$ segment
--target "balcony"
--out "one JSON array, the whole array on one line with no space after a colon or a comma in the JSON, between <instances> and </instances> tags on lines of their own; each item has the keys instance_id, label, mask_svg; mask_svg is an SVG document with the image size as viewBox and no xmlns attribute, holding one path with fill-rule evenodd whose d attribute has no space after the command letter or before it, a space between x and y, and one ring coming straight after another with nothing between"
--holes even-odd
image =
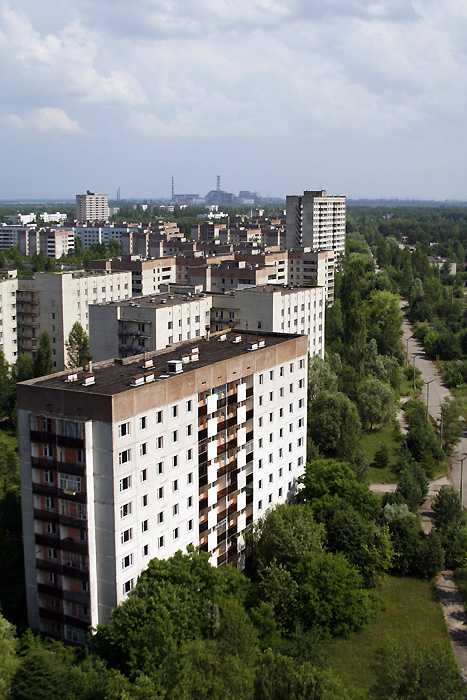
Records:
<instances>
[{"instance_id":1,"label":"balcony","mask_svg":"<svg viewBox=\"0 0 467 700\"><path fill-rule=\"evenodd\" d=\"M87 500L86 493L67 490L63 490L55 486L48 484L44 484L32 483L32 489L33 493L39 495L54 496L66 499L73 502L86 503Z\"/></svg>"},{"instance_id":2,"label":"balcony","mask_svg":"<svg viewBox=\"0 0 467 700\"><path fill-rule=\"evenodd\" d=\"M70 602L85 605L89 605L89 594L84 592L68 591L53 585L38 583L37 588L38 592Z\"/></svg>"},{"instance_id":3,"label":"balcony","mask_svg":"<svg viewBox=\"0 0 467 700\"><path fill-rule=\"evenodd\" d=\"M36 565L39 570L51 571L55 573L80 579L87 580L89 576L89 571L87 566L81 567L76 565L76 563L71 560L63 564L57 560L47 560L39 558L36 558Z\"/></svg>"},{"instance_id":4,"label":"balcony","mask_svg":"<svg viewBox=\"0 0 467 700\"><path fill-rule=\"evenodd\" d=\"M88 553L88 547L87 542L79 542L70 538L65 538L61 539L57 536L40 534L38 532L35 536L35 540L36 544L46 546L54 547L65 551L86 554Z\"/></svg>"},{"instance_id":5,"label":"balcony","mask_svg":"<svg viewBox=\"0 0 467 700\"><path fill-rule=\"evenodd\" d=\"M84 438L78 438L61 435L54 433L44 431L30 430L30 438L31 442L43 443L44 444L55 444L59 446L70 447L74 447L80 449L84 449Z\"/></svg>"}]
</instances>

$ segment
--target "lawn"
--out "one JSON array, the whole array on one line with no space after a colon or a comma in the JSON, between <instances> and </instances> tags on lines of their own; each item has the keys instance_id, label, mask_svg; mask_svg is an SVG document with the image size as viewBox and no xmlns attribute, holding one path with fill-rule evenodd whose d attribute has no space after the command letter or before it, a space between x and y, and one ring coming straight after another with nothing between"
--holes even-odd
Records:
<instances>
[{"instance_id":1,"label":"lawn","mask_svg":"<svg viewBox=\"0 0 467 700\"><path fill-rule=\"evenodd\" d=\"M398 445L398 441L397 434L395 430L395 424L391 423L380 430L362 435L361 445L368 463L371 464L378 449L384 444L388 447L389 455L389 463L387 467L383 469L370 467L367 474L367 479L368 483L393 483L397 482L397 476L391 467L396 458L396 452Z\"/></svg>"},{"instance_id":2,"label":"lawn","mask_svg":"<svg viewBox=\"0 0 467 700\"><path fill-rule=\"evenodd\" d=\"M440 606L435 597L432 584L426 581L410 578L388 577L380 589L380 593L383 603L383 610L379 612L375 623L368 626L365 630L346 639L339 639L327 642L322 650L324 663L341 676L344 683L361 691L368 691L374 681L373 668L376 653L387 640L394 640L406 644L418 646L434 643L442 643L447 649L451 649Z\"/></svg>"}]
</instances>

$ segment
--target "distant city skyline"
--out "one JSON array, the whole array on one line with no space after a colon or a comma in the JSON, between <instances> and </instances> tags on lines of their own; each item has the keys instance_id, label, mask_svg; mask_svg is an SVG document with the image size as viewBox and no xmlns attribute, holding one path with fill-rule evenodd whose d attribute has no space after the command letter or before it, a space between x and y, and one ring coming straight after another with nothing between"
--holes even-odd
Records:
<instances>
[{"instance_id":1,"label":"distant city skyline","mask_svg":"<svg viewBox=\"0 0 467 700\"><path fill-rule=\"evenodd\" d=\"M203 194L216 187L216 174L222 173L222 188L233 193L245 188L272 197L319 187L354 198L466 199L467 195L467 147L464 136L467 94L465 90L467 9L459 0L311 0L173 0L136 0L130 11L124 0L41 0L0 0L0 91L0 149L3 165L0 175L0 198L70 198L87 186L114 196L120 185L123 198L170 197L170 175L175 174L177 191Z\"/></svg>"}]
</instances>

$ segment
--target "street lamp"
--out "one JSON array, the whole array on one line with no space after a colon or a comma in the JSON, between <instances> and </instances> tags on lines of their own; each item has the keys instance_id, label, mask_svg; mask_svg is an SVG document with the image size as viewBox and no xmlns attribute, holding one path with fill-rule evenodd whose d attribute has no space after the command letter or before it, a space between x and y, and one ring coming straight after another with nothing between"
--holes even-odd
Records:
<instances>
[{"instance_id":1,"label":"street lamp","mask_svg":"<svg viewBox=\"0 0 467 700\"><path fill-rule=\"evenodd\" d=\"M415 393L415 387L416 389L415 382L415 358L417 357L417 353L412 353L413 374L413 390Z\"/></svg>"},{"instance_id":2,"label":"street lamp","mask_svg":"<svg viewBox=\"0 0 467 700\"><path fill-rule=\"evenodd\" d=\"M414 335L412 335L406 339L406 352L407 364L409 364L409 348L408 350L409 341L414 338Z\"/></svg>"},{"instance_id":3,"label":"street lamp","mask_svg":"<svg viewBox=\"0 0 467 700\"><path fill-rule=\"evenodd\" d=\"M467 458L467 454L464 454L462 458L458 460L461 466L460 481L460 496L461 508L463 508L463 466L464 462Z\"/></svg>"},{"instance_id":4,"label":"street lamp","mask_svg":"<svg viewBox=\"0 0 467 700\"><path fill-rule=\"evenodd\" d=\"M424 382L426 386L427 391L426 404L426 419L428 422L429 404L429 388L430 384L435 380L433 379Z\"/></svg>"}]
</instances>

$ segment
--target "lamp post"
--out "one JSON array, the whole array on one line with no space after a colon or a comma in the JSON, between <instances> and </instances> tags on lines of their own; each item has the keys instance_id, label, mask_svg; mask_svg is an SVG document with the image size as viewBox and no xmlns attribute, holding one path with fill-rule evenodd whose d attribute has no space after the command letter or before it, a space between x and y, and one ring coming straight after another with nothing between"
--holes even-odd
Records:
<instances>
[{"instance_id":1,"label":"lamp post","mask_svg":"<svg viewBox=\"0 0 467 700\"><path fill-rule=\"evenodd\" d=\"M467 458L467 454L466 453L463 457L458 460L460 464L461 468L460 477L460 496L461 508L463 508L463 466L464 462Z\"/></svg>"},{"instance_id":2,"label":"lamp post","mask_svg":"<svg viewBox=\"0 0 467 700\"><path fill-rule=\"evenodd\" d=\"M406 340L406 358L408 366L409 364L409 352L408 345L409 347L409 342L413 337L414 339L414 335L410 335Z\"/></svg>"},{"instance_id":3,"label":"lamp post","mask_svg":"<svg viewBox=\"0 0 467 700\"><path fill-rule=\"evenodd\" d=\"M429 388L430 384L435 380L433 379L431 380L426 381L428 382L424 382L426 386L427 391L426 404L426 419L428 422L429 404Z\"/></svg>"},{"instance_id":4,"label":"lamp post","mask_svg":"<svg viewBox=\"0 0 467 700\"><path fill-rule=\"evenodd\" d=\"M415 393L415 387L416 389L415 382L415 360L417 356L417 353L412 353L413 374L413 390Z\"/></svg>"}]
</instances>

